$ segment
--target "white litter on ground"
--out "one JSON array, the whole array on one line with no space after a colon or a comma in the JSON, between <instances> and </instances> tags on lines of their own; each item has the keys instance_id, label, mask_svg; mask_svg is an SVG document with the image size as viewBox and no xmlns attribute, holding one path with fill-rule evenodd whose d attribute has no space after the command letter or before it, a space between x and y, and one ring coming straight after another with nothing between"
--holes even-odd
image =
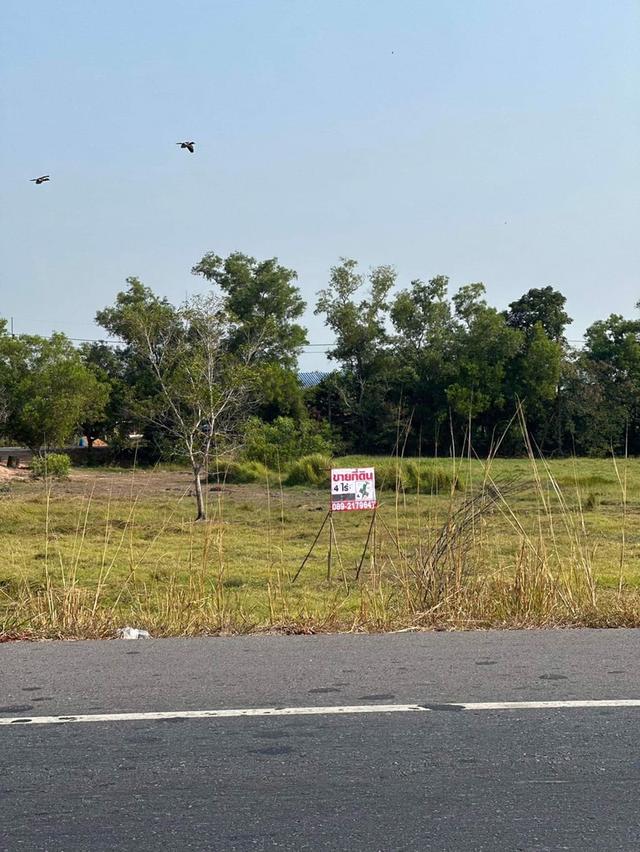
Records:
<instances>
[{"instance_id":1,"label":"white litter on ground","mask_svg":"<svg viewBox=\"0 0 640 852\"><path fill-rule=\"evenodd\" d=\"M133 628L129 626L118 629L117 634L119 639L131 640L134 639L147 639L151 638L148 631L141 629Z\"/></svg>"}]
</instances>

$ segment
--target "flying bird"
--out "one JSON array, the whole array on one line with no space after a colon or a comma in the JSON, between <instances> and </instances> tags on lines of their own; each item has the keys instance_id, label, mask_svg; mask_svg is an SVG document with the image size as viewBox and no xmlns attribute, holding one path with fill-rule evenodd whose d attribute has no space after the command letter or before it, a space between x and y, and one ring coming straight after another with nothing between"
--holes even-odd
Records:
<instances>
[{"instance_id":1,"label":"flying bird","mask_svg":"<svg viewBox=\"0 0 640 852\"><path fill-rule=\"evenodd\" d=\"M51 180L49 175L44 175L38 177L34 179L30 179L30 182L34 182L38 185Z\"/></svg>"},{"instance_id":2,"label":"flying bird","mask_svg":"<svg viewBox=\"0 0 640 852\"><path fill-rule=\"evenodd\" d=\"M176 143L181 149L187 149L190 153L194 153L195 142L191 141L184 141Z\"/></svg>"}]
</instances>

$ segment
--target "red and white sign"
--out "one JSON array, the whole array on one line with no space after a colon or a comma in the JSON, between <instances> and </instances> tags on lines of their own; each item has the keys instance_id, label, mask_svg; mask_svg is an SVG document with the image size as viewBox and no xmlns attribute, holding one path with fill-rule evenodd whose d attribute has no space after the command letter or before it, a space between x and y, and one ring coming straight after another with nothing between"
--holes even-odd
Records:
<instances>
[{"instance_id":1,"label":"red and white sign","mask_svg":"<svg viewBox=\"0 0 640 852\"><path fill-rule=\"evenodd\" d=\"M375 487L375 472L374 468L343 468L331 470L331 511L346 511L372 509L377 508L377 503Z\"/></svg>"}]
</instances>

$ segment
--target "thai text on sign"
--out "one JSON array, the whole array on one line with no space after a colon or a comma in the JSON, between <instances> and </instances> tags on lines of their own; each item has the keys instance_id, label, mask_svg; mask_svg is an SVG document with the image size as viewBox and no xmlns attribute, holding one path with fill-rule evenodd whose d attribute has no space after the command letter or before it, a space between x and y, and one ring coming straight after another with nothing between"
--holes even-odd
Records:
<instances>
[{"instance_id":1,"label":"thai text on sign","mask_svg":"<svg viewBox=\"0 0 640 852\"><path fill-rule=\"evenodd\" d=\"M375 472L374 468L340 468L331 470L331 511L345 511L371 509L376 509L377 503L375 485Z\"/></svg>"}]
</instances>

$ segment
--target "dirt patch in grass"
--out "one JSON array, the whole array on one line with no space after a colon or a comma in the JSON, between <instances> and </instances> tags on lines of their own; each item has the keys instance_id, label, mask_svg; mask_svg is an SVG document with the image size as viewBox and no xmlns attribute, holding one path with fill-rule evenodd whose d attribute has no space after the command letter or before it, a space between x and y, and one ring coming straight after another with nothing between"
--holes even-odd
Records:
<instances>
[{"instance_id":1,"label":"dirt patch in grass","mask_svg":"<svg viewBox=\"0 0 640 852\"><path fill-rule=\"evenodd\" d=\"M28 471L23 468L10 468L0 465L0 482L10 483L12 482L25 481L28 477Z\"/></svg>"}]
</instances>

